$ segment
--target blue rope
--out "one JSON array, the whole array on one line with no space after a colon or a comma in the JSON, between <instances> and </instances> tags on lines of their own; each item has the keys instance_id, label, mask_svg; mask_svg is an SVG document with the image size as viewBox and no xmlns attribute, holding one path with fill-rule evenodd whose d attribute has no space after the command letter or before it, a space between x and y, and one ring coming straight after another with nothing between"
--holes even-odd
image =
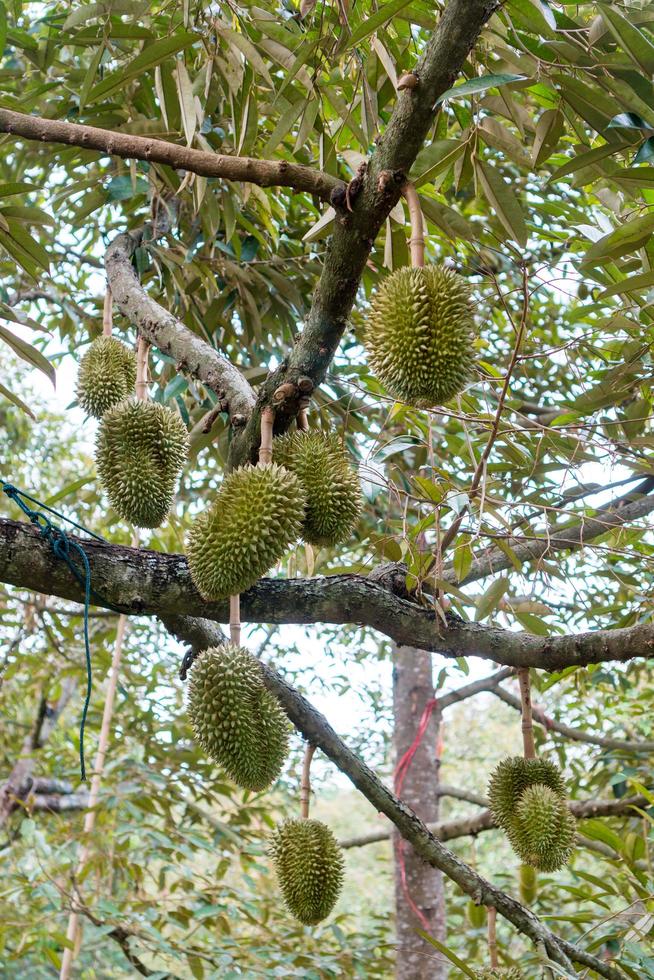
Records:
<instances>
[{"instance_id":1,"label":"blue rope","mask_svg":"<svg viewBox=\"0 0 654 980\"><path fill-rule=\"evenodd\" d=\"M56 557L65 561L72 573L84 589L84 635L87 681L86 692L80 726L79 750L80 760L81 780L86 781L86 774L84 754L84 737L86 721L92 692L92 670L89 635L89 610L91 598L91 572L88 557L80 544L69 538L65 531L55 525L42 511L46 511L99 541L104 541L101 537L52 508L18 489L10 483L2 482L2 491L19 506L22 511L39 530L41 535L50 545ZM84 574L82 575L74 563L71 554L71 549L78 554L83 564ZM33 510L25 501L35 504L39 509Z\"/></svg>"}]
</instances>

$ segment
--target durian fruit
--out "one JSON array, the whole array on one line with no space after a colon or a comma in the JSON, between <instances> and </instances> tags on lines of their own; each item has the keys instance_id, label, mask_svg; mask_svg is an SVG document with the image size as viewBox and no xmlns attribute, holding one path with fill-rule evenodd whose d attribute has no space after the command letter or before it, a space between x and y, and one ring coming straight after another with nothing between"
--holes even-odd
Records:
<instances>
[{"instance_id":1,"label":"durian fruit","mask_svg":"<svg viewBox=\"0 0 654 980\"><path fill-rule=\"evenodd\" d=\"M297 476L306 494L306 505L302 527L302 538L309 544L320 546L332 546L348 538L354 529L359 516L361 504L361 492L358 478L337 437L317 430L307 432L295 431L273 440L273 459Z\"/></svg>"},{"instance_id":2,"label":"durian fruit","mask_svg":"<svg viewBox=\"0 0 654 980\"><path fill-rule=\"evenodd\" d=\"M196 518L189 531L187 542L187 554L190 573L196 587L205 599L216 600L245 591L270 569L299 537L305 504L305 495L297 476L275 463L262 466L247 465L228 474L213 502Z\"/></svg>"},{"instance_id":3,"label":"durian fruit","mask_svg":"<svg viewBox=\"0 0 654 980\"><path fill-rule=\"evenodd\" d=\"M473 340L474 336L473 307L468 284L461 276L445 266L435 265L422 268L400 268L386 278L372 299L364 337L371 368L392 396L417 407L429 407L443 404L462 390L471 373L474 357Z\"/></svg>"},{"instance_id":4,"label":"durian fruit","mask_svg":"<svg viewBox=\"0 0 654 980\"><path fill-rule=\"evenodd\" d=\"M136 378L136 355L117 338L101 336L94 341L81 360L78 376L76 393L80 407L88 414L100 419L107 410L130 396L133 392Z\"/></svg>"},{"instance_id":5,"label":"durian fruit","mask_svg":"<svg viewBox=\"0 0 654 980\"><path fill-rule=\"evenodd\" d=\"M498 968L494 968L488 967L477 973L476 976L477 980L525 980L525 976L520 969L516 967Z\"/></svg>"},{"instance_id":6,"label":"durian fruit","mask_svg":"<svg viewBox=\"0 0 654 980\"><path fill-rule=\"evenodd\" d=\"M314 925L326 918L334 907L342 886L344 870L344 861L342 851L330 828L320 821L312 819L289 819L277 827L270 840L270 851L286 906L293 915L305 925Z\"/></svg>"},{"instance_id":7,"label":"durian fruit","mask_svg":"<svg viewBox=\"0 0 654 980\"><path fill-rule=\"evenodd\" d=\"M172 503L177 479L188 454L188 435L185 425L177 413L156 402L131 399L114 406L105 413L99 427L96 448L96 461L100 478L112 505L121 517L139 527L154 528L163 523Z\"/></svg>"},{"instance_id":8,"label":"durian fruit","mask_svg":"<svg viewBox=\"0 0 654 980\"><path fill-rule=\"evenodd\" d=\"M487 911L485 906L476 904L474 901L470 900L467 904L466 909L466 916L471 927L475 929L480 929L486 926L487 918Z\"/></svg>"},{"instance_id":9,"label":"durian fruit","mask_svg":"<svg viewBox=\"0 0 654 980\"><path fill-rule=\"evenodd\" d=\"M538 880L535 868L528 864L521 864L519 872L519 888L521 901L525 904L529 906L535 902L538 892Z\"/></svg>"},{"instance_id":10,"label":"durian fruit","mask_svg":"<svg viewBox=\"0 0 654 980\"><path fill-rule=\"evenodd\" d=\"M261 666L257 659L244 648L226 644L204 651L195 661L191 669L188 693L188 711L195 738L208 755L223 767L232 780L240 786L253 791L261 791L269 787L279 775L288 752L289 723L278 701L263 685Z\"/></svg>"},{"instance_id":11,"label":"durian fruit","mask_svg":"<svg viewBox=\"0 0 654 980\"><path fill-rule=\"evenodd\" d=\"M524 863L546 872L553 872L567 864L575 844L576 834L574 817L570 812L565 797L548 786L534 783L525 789L518 802L510 836L511 842Z\"/></svg>"},{"instance_id":12,"label":"durian fruit","mask_svg":"<svg viewBox=\"0 0 654 980\"><path fill-rule=\"evenodd\" d=\"M558 767L549 761L541 759L526 759L520 756L506 758L501 761L491 775L488 788L488 793L491 812L497 824L508 833L515 814L517 803L526 788L534 784L543 784L563 796L565 795L565 786L562 773Z\"/></svg>"}]
</instances>

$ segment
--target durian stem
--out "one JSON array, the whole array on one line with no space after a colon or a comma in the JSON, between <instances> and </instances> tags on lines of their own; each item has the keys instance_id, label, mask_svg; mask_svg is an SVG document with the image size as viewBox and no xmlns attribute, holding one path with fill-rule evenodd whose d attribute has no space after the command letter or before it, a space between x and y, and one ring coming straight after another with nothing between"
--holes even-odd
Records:
<instances>
[{"instance_id":1,"label":"durian stem","mask_svg":"<svg viewBox=\"0 0 654 980\"><path fill-rule=\"evenodd\" d=\"M409 242L411 257L411 264L413 268L422 268L425 264L424 251L425 253L424 220L416 187L410 182L406 182L402 188L402 194L407 202L411 224L411 236Z\"/></svg>"},{"instance_id":2,"label":"durian stem","mask_svg":"<svg viewBox=\"0 0 654 980\"><path fill-rule=\"evenodd\" d=\"M149 342L139 335L137 347L137 372L135 390L136 388L136 395L139 400L148 400L148 395L147 389L148 385L148 364Z\"/></svg>"},{"instance_id":3,"label":"durian stem","mask_svg":"<svg viewBox=\"0 0 654 980\"><path fill-rule=\"evenodd\" d=\"M536 759L536 753L533 730L532 709L529 668L518 668L518 677L520 685L522 720L521 724L525 759Z\"/></svg>"},{"instance_id":4,"label":"durian stem","mask_svg":"<svg viewBox=\"0 0 654 980\"><path fill-rule=\"evenodd\" d=\"M307 406L301 406L297 416L297 426L298 430L305 432L309 430L309 427L307 411Z\"/></svg>"},{"instance_id":5,"label":"durian stem","mask_svg":"<svg viewBox=\"0 0 654 980\"><path fill-rule=\"evenodd\" d=\"M105 293L103 311L103 336L110 337L112 333L112 294L110 286L107 284Z\"/></svg>"},{"instance_id":6,"label":"durian stem","mask_svg":"<svg viewBox=\"0 0 654 980\"><path fill-rule=\"evenodd\" d=\"M262 410L261 417L261 439L259 453L259 464L268 464L272 462L273 431L274 417L274 410L271 406L267 406Z\"/></svg>"},{"instance_id":7,"label":"durian stem","mask_svg":"<svg viewBox=\"0 0 654 980\"><path fill-rule=\"evenodd\" d=\"M240 608L240 594L230 595L230 612L229 619L230 637L231 643L235 646L240 646L241 629Z\"/></svg>"},{"instance_id":8,"label":"durian stem","mask_svg":"<svg viewBox=\"0 0 654 980\"><path fill-rule=\"evenodd\" d=\"M487 924L488 928L488 948L491 968L498 968L499 964L497 949L496 928L496 919L497 913L495 907L489 905L488 910Z\"/></svg>"},{"instance_id":9,"label":"durian stem","mask_svg":"<svg viewBox=\"0 0 654 980\"><path fill-rule=\"evenodd\" d=\"M316 748L315 744L307 743L304 754L300 790L300 814L302 819L308 819L309 815L311 786L310 781L310 770L311 764Z\"/></svg>"}]
</instances>

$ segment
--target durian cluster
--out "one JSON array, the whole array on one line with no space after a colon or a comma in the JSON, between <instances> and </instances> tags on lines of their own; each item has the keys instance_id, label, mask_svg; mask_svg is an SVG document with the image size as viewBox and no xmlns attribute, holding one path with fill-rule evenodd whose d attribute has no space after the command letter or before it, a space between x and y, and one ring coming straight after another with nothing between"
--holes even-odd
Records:
<instances>
[{"instance_id":1,"label":"durian cluster","mask_svg":"<svg viewBox=\"0 0 654 980\"><path fill-rule=\"evenodd\" d=\"M196 519L190 529L187 541L187 554L190 573L196 588L205 599L218 600L247 590L281 558L290 545L296 541L300 533L306 498L303 488L295 475L278 464L247 465L228 474L214 500Z\"/></svg>"},{"instance_id":2,"label":"durian cluster","mask_svg":"<svg viewBox=\"0 0 654 980\"><path fill-rule=\"evenodd\" d=\"M312 819L289 819L277 827L270 840L269 847L284 900L289 911L304 925L315 925L330 914L340 893L343 881L344 863L342 851L331 830L322 822Z\"/></svg>"},{"instance_id":3,"label":"durian cluster","mask_svg":"<svg viewBox=\"0 0 654 980\"><path fill-rule=\"evenodd\" d=\"M204 651L195 661L191 670L188 694L188 711L195 738L211 758L223 767L233 781L243 788L258 792L267 789L279 775L288 752L289 723L278 701L264 686L261 667L257 659L244 648L227 644Z\"/></svg>"},{"instance_id":4,"label":"durian cluster","mask_svg":"<svg viewBox=\"0 0 654 980\"><path fill-rule=\"evenodd\" d=\"M473 306L467 282L453 270L441 265L420 268L400 268L387 277L373 297L363 339L372 369L392 396L416 407L429 407L445 403L461 391L470 377L474 361L474 335Z\"/></svg>"},{"instance_id":5,"label":"durian cluster","mask_svg":"<svg viewBox=\"0 0 654 980\"><path fill-rule=\"evenodd\" d=\"M568 807L562 774L558 767L546 760L511 757L499 763L490 778L488 792L491 811L496 822L506 833L512 846L523 863L545 872L553 872L567 864L575 844L575 820Z\"/></svg>"},{"instance_id":6,"label":"durian cluster","mask_svg":"<svg viewBox=\"0 0 654 980\"><path fill-rule=\"evenodd\" d=\"M177 479L188 454L188 433L178 413L156 402L129 399L114 406L104 414L99 428L96 447L96 461L100 478L112 505L121 517L140 528L155 528L163 522L171 506Z\"/></svg>"},{"instance_id":7,"label":"durian cluster","mask_svg":"<svg viewBox=\"0 0 654 980\"><path fill-rule=\"evenodd\" d=\"M358 477L336 435L313 430L308 432L296 431L275 439L273 445L273 460L295 474L303 488L306 498L301 534L305 542L319 546L333 546L347 539L351 534L359 517L361 502L361 495Z\"/></svg>"},{"instance_id":8,"label":"durian cluster","mask_svg":"<svg viewBox=\"0 0 654 980\"><path fill-rule=\"evenodd\" d=\"M76 391L79 405L85 412L99 419L112 407L130 396L134 389L137 368L135 354L116 338L101 336L94 341L81 360Z\"/></svg>"}]
</instances>

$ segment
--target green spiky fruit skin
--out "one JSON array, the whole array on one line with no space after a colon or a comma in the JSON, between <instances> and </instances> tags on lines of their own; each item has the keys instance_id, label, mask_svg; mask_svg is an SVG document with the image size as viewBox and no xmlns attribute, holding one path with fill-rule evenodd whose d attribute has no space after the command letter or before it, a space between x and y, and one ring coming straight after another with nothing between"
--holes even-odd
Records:
<instances>
[{"instance_id":1,"label":"green spiky fruit skin","mask_svg":"<svg viewBox=\"0 0 654 980\"><path fill-rule=\"evenodd\" d=\"M564 796L565 786L562 774L558 767L546 760L540 759L527 759L518 756L507 758L501 761L491 775L489 782L488 791L491 812L497 824L507 832L514 815L518 801L526 788L536 783L545 785Z\"/></svg>"},{"instance_id":2,"label":"green spiky fruit skin","mask_svg":"<svg viewBox=\"0 0 654 980\"><path fill-rule=\"evenodd\" d=\"M535 868L528 864L521 864L519 874L519 879L520 897L522 902L527 905L531 905L535 902L538 892L538 880Z\"/></svg>"},{"instance_id":3,"label":"green spiky fruit skin","mask_svg":"<svg viewBox=\"0 0 654 980\"><path fill-rule=\"evenodd\" d=\"M420 268L401 268L386 278L372 300L364 338L371 368L392 396L417 407L428 407L445 403L463 389L470 375L474 359L474 325L469 287L465 280L451 269L437 265Z\"/></svg>"},{"instance_id":4,"label":"green spiky fruit skin","mask_svg":"<svg viewBox=\"0 0 654 980\"><path fill-rule=\"evenodd\" d=\"M574 818L569 810L565 797L545 785L535 784L528 787L521 796L517 806L509 837L517 853L525 863L545 872L555 872L567 864L575 844L576 834L576 826Z\"/></svg>"},{"instance_id":5,"label":"green spiky fruit skin","mask_svg":"<svg viewBox=\"0 0 654 980\"><path fill-rule=\"evenodd\" d=\"M511 967L507 968L487 968L481 971L476 974L477 980L526 980L521 970L516 967Z\"/></svg>"},{"instance_id":6,"label":"green spiky fruit skin","mask_svg":"<svg viewBox=\"0 0 654 980\"><path fill-rule=\"evenodd\" d=\"M302 820L290 819L277 827L270 841L270 849L285 903L292 915L305 925L315 925L327 917L334 907L341 890L344 872L344 861L342 851L330 828L320 821L310 819Z\"/></svg>"},{"instance_id":7,"label":"green spiky fruit skin","mask_svg":"<svg viewBox=\"0 0 654 980\"><path fill-rule=\"evenodd\" d=\"M136 379L136 355L116 338L103 336L96 339L85 354L80 364L77 385L77 396L80 407L89 415L100 418L113 406L126 399L133 393Z\"/></svg>"},{"instance_id":8,"label":"green spiky fruit skin","mask_svg":"<svg viewBox=\"0 0 654 980\"><path fill-rule=\"evenodd\" d=\"M197 589L206 600L217 600L245 591L267 572L299 537L305 502L304 492L296 476L275 463L262 466L247 465L228 474L212 504L197 517L190 529L187 540L187 552L190 574Z\"/></svg>"},{"instance_id":9,"label":"green spiky fruit skin","mask_svg":"<svg viewBox=\"0 0 654 980\"><path fill-rule=\"evenodd\" d=\"M107 493L111 504L122 518L141 528L157 528L166 518L173 500L177 479L188 454L188 434L182 419L172 410L155 402L131 399L118 404L106 412L99 426L96 448L96 461L101 482Z\"/></svg>"},{"instance_id":10,"label":"green spiky fruit skin","mask_svg":"<svg viewBox=\"0 0 654 980\"><path fill-rule=\"evenodd\" d=\"M333 546L347 539L353 531L359 517L361 506L361 493L358 477L336 436L315 430L308 432L294 431L274 440L273 447L274 460L294 473L298 478L306 494L306 505L302 527L302 536L305 542L318 546Z\"/></svg>"},{"instance_id":11,"label":"green spiky fruit skin","mask_svg":"<svg viewBox=\"0 0 654 980\"><path fill-rule=\"evenodd\" d=\"M278 701L264 686L260 664L246 649L226 644L205 651L196 659L191 669L188 693L188 711L195 738L207 754L223 768L234 782L243 788L258 792L267 789L278 777L288 753L289 723Z\"/></svg>"}]
</instances>

